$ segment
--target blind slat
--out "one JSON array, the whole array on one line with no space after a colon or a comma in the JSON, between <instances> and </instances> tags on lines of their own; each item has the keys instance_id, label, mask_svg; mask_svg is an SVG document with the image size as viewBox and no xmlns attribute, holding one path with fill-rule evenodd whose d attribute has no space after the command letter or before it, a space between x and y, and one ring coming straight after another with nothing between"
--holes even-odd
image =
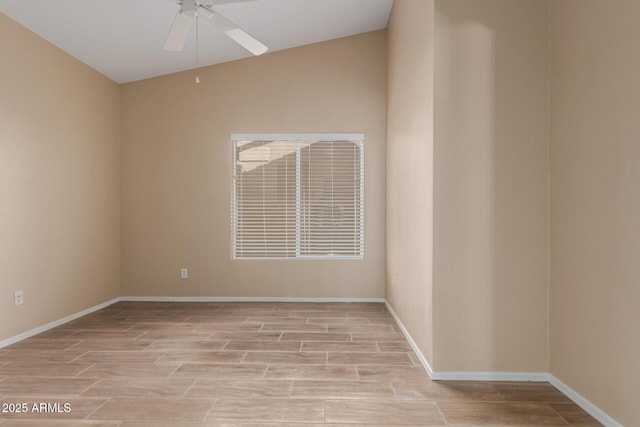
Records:
<instances>
[{"instance_id":1,"label":"blind slat","mask_svg":"<svg viewBox=\"0 0 640 427\"><path fill-rule=\"evenodd\" d=\"M364 140L342 141L323 140L313 141L282 141L254 140L250 141L233 141L233 157L232 246L234 258L260 258L329 257L362 258L364 253Z\"/></svg>"}]
</instances>

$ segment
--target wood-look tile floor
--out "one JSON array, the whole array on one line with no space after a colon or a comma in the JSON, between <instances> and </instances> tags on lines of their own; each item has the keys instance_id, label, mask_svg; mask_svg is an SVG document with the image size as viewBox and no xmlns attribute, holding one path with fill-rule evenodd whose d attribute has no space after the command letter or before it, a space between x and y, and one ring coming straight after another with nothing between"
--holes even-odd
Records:
<instances>
[{"instance_id":1,"label":"wood-look tile floor","mask_svg":"<svg viewBox=\"0 0 640 427\"><path fill-rule=\"evenodd\" d=\"M0 350L0 427L21 426L165 427L238 426L244 427L333 425L338 426L439 426L598 426L597 422L548 383L431 382L395 322L382 304L338 303L168 303L120 302L104 309Z\"/></svg>"}]
</instances>

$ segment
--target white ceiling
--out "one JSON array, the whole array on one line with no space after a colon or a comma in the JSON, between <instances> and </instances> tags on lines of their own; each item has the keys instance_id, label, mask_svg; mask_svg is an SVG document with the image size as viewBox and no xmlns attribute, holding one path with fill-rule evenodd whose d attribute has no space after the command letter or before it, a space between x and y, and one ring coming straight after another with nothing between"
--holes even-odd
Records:
<instances>
[{"instance_id":1,"label":"white ceiling","mask_svg":"<svg viewBox=\"0 0 640 427\"><path fill-rule=\"evenodd\" d=\"M184 50L180 52L164 51L163 45L179 6L173 0L0 0L0 11L81 61L120 84L194 68L196 64L195 25L191 29ZM386 27L393 0L256 0L241 3L218 5L215 9L269 47L269 52L376 30ZM252 56L204 19L199 22L199 65L204 66Z\"/></svg>"}]
</instances>

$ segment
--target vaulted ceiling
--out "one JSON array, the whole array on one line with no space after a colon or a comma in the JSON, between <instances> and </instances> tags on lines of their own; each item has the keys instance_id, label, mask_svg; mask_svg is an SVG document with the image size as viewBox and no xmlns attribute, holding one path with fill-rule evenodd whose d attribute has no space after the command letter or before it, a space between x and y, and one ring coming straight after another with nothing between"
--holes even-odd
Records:
<instances>
[{"instance_id":1,"label":"vaulted ceiling","mask_svg":"<svg viewBox=\"0 0 640 427\"><path fill-rule=\"evenodd\" d=\"M164 51L163 46L180 5L173 0L0 0L0 11L50 42L118 83L124 83L194 68L198 65L205 66L240 59L252 55L204 19L200 19L197 33L198 47L196 56L196 26L191 25L184 48L181 52ZM214 5L213 9L268 46L270 52L385 28L388 20L393 0L265 0L237 1L233 3ZM206 3L212 0L201 0Z\"/></svg>"}]
</instances>

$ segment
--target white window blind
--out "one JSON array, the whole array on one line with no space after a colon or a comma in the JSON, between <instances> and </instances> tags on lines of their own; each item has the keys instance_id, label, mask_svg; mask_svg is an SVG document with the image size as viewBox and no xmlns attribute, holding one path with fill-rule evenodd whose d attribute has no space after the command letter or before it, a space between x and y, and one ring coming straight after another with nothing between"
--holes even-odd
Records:
<instances>
[{"instance_id":1,"label":"white window blind","mask_svg":"<svg viewBox=\"0 0 640 427\"><path fill-rule=\"evenodd\" d=\"M341 135L232 135L233 152L232 243L233 259L266 258L364 258L364 136L359 134Z\"/></svg>"}]
</instances>

